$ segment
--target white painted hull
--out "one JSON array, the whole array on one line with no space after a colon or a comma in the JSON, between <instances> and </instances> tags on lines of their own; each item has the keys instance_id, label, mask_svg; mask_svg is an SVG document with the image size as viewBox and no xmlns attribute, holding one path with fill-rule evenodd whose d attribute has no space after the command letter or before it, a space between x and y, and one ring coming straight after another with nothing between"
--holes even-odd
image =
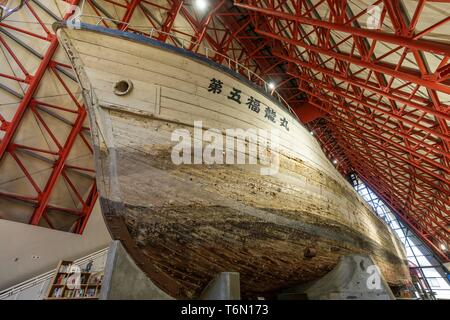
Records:
<instances>
[{"instance_id":1,"label":"white painted hull","mask_svg":"<svg viewBox=\"0 0 450 320\"><path fill-rule=\"evenodd\" d=\"M400 242L383 222L376 217L326 158L315 139L288 111L237 75L191 54L120 32L60 29L56 32L76 71L90 116L96 158L98 183L103 212L113 237L120 239L142 269L165 291L177 297L196 297L218 271L238 271L241 275L243 296L269 295L284 288L321 277L335 266L340 256L355 253L369 253L377 263L389 284L398 285L410 282L405 254ZM194 121L202 121L203 129L216 128L224 134L226 129L243 129L280 130L280 166L278 174L267 176L260 175L261 165L184 164L176 166L171 159L171 150L176 143L171 140L172 132L178 128L194 133ZM129 94L122 96L113 93L114 84L122 80L129 80L134 85ZM253 111L246 103L250 97L260 101L260 112ZM233 87L241 91L240 103L228 98ZM267 106L277 113L273 123L265 114ZM221 90L211 90L212 78L222 82ZM289 130L281 125L281 118L287 120ZM304 252L315 252L311 258Z\"/></svg>"}]
</instances>

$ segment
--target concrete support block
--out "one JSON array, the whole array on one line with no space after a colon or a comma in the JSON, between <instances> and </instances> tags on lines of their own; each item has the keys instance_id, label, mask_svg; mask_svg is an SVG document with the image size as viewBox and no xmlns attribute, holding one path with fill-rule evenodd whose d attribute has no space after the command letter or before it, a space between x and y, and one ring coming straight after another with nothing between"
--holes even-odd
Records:
<instances>
[{"instance_id":1,"label":"concrete support block","mask_svg":"<svg viewBox=\"0 0 450 320\"><path fill-rule=\"evenodd\" d=\"M222 272L217 275L216 278L211 281L202 293L200 297L201 300L240 300L240 278L239 273L235 272Z\"/></svg>"},{"instance_id":2,"label":"concrete support block","mask_svg":"<svg viewBox=\"0 0 450 320\"><path fill-rule=\"evenodd\" d=\"M139 268L125 250L120 241L113 241L109 249L105 270L102 288L100 295L100 300L169 300L173 298L168 295L157 287Z\"/></svg>"},{"instance_id":3,"label":"concrete support block","mask_svg":"<svg viewBox=\"0 0 450 320\"><path fill-rule=\"evenodd\" d=\"M343 257L335 268L323 277L321 279L295 287L285 291L278 295L278 299L295 299L324 300L394 300L395 298L391 290L370 256L364 255L352 255Z\"/></svg>"}]
</instances>

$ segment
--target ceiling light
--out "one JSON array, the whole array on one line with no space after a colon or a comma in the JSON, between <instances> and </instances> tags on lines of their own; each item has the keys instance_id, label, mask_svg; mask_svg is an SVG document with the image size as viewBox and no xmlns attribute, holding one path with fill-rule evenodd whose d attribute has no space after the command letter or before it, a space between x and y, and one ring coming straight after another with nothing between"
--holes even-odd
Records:
<instances>
[{"instance_id":1,"label":"ceiling light","mask_svg":"<svg viewBox=\"0 0 450 320\"><path fill-rule=\"evenodd\" d=\"M195 4L198 9L203 11L204 10L208 7L208 3L207 0L196 0L195 3Z\"/></svg>"},{"instance_id":2,"label":"ceiling light","mask_svg":"<svg viewBox=\"0 0 450 320\"><path fill-rule=\"evenodd\" d=\"M338 162L335 158L333 161L333 164L337 164Z\"/></svg>"},{"instance_id":3,"label":"ceiling light","mask_svg":"<svg viewBox=\"0 0 450 320\"><path fill-rule=\"evenodd\" d=\"M268 84L268 88L271 90L275 89L275 84L273 82L269 82Z\"/></svg>"},{"instance_id":4,"label":"ceiling light","mask_svg":"<svg viewBox=\"0 0 450 320\"><path fill-rule=\"evenodd\" d=\"M447 249L445 244L440 244L440 246L441 250L446 251Z\"/></svg>"},{"instance_id":5,"label":"ceiling light","mask_svg":"<svg viewBox=\"0 0 450 320\"><path fill-rule=\"evenodd\" d=\"M309 132L311 133L309 134L314 135L314 132L312 131Z\"/></svg>"}]
</instances>

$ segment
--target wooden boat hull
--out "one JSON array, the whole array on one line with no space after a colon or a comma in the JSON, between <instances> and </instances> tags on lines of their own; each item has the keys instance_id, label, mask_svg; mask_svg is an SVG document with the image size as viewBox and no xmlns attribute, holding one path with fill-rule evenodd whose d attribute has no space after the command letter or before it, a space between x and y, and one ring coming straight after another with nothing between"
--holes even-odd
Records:
<instances>
[{"instance_id":1,"label":"wooden boat hull","mask_svg":"<svg viewBox=\"0 0 450 320\"><path fill-rule=\"evenodd\" d=\"M369 254L377 264L387 282L392 285L406 284L410 280L403 246L387 225L373 214L369 208L327 159L310 133L282 106L237 74L202 57L137 35L87 25L78 30L58 28L57 34L74 67L89 111L102 211L113 238L120 239L142 270L163 290L175 297L195 298L218 272L233 271L240 273L242 293L244 297L268 296L282 289L322 277L334 267L341 256L357 253ZM174 130L184 130L195 136L194 121L201 120L204 129L217 128L222 135L229 128L280 130L279 151L279 172L273 175L261 175L261 164L174 164L171 156L175 143L171 138ZM123 80L132 82L132 90L125 96L114 95L114 85ZM252 96L260 102L260 113L246 104ZM267 106L277 113L275 123L263 114ZM241 103L230 97L233 87L241 91ZM222 81L221 90L211 90L212 79ZM287 120L289 130L279 122L283 118Z\"/></svg>"}]
</instances>

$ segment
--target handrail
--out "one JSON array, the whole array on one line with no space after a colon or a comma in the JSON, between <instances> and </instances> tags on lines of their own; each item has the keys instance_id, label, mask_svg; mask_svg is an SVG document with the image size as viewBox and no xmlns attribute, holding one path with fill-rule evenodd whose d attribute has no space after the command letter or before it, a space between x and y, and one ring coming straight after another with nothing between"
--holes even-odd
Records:
<instances>
[{"instance_id":1,"label":"handrail","mask_svg":"<svg viewBox=\"0 0 450 320\"><path fill-rule=\"evenodd\" d=\"M258 84L258 83L251 79L257 78L263 85L265 92L275 96L276 99L285 106L292 115L301 123L297 115L293 110L285 99L274 89L270 91L269 84L263 78L242 64L235 60L204 45L205 51L204 56L209 59L214 55L222 57L227 63L228 68L248 78L248 80ZM162 31L152 27L131 25L122 21L102 16L81 14L78 18L85 18L98 19L95 25L99 25L105 21L109 21L119 25L124 26L121 31L134 30L139 30L141 35L148 36L149 38L156 39L155 33L156 34L160 35L163 34L177 40L173 42L181 43L182 49L196 48L200 48L200 43L179 37L173 33ZM148 34L143 33L148 30ZM187 42L189 46L185 46ZM144 31L140 31L141 28ZM199 53L197 54L204 55Z\"/></svg>"},{"instance_id":2,"label":"handrail","mask_svg":"<svg viewBox=\"0 0 450 320\"><path fill-rule=\"evenodd\" d=\"M27 289L51 279L57 269L53 269L49 271L32 278L10 287L6 289L0 291L0 300L2 300L21 292ZM100 250L83 257L74 261L74 263L81 265L89 261L89 260L93 260L98 258L108 253L109 247L107 247Z\"/></svg>"}]
</instances>

